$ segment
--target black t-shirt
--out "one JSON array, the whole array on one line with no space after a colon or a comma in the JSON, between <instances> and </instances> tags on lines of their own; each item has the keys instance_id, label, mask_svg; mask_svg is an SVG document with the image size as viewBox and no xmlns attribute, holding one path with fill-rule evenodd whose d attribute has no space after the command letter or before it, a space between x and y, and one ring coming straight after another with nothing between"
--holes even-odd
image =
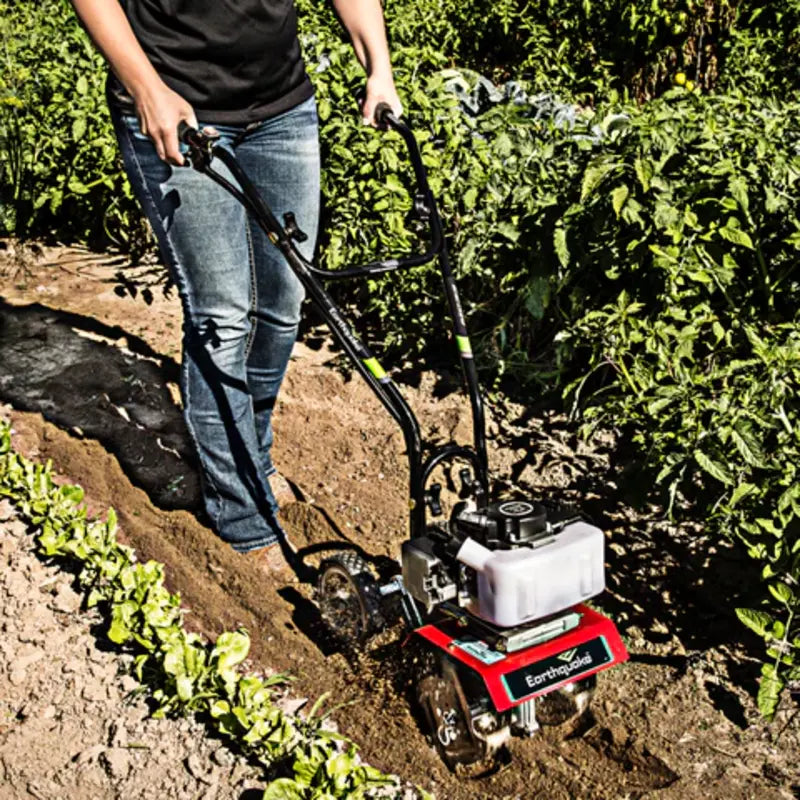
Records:
<instances>
[{"instance_id":1,"label":"black t-shirt","mask_svg":"<svg viewBox=\"0 0 800 800\"><path fill-rule=\"evenodd\" d=\"M120 0L134 33L154 67L166 84L190 103L200 119L232 124L244 124L274 116L309 98L313 91L302 61L298 39L296 14L292 0Z\"/></svg>"}]
</instances>

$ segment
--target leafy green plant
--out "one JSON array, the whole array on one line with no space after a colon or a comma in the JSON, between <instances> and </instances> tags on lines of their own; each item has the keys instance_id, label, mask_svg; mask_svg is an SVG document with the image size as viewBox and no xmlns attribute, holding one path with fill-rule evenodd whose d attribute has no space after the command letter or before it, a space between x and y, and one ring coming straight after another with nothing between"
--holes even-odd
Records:
<instances>
[{"instance_id":1,"label":"leafy green plant","mask_svg":"<svg viewBox=\"0 0 800 800\"><path fill-rule=\"evenodd\" d=\"M761 0L743 0L739 5L737 22L730 31L730 35L720 42L720 52L724 67L720 75L719 89L723 91L744 90L754 95L791 96L800 84L800 4L797 0L785 0L780 3L766 3Z\"/></svg>"},{"instance_id":2,"label":"leafy green plant","mask_svg":"<svg viewBox=\"0 0 800 800\"><path fill-rule=\"evenodd\" d=\"M139 216L123 174L104 99L105 72L101 60L65 0L44 0L36 3L0 1L0 202L0 231L21 237L53 231L65 239L91 240L110 239L124 246L140 231Z\"/></svg>"},{"instance_id":3,"label":"leafy green plant","mask_svg":"<svg viewBox=\"0 0 800 800\"><path fill-rule=\"evenodd\" d=\"M630 114L608 143L584 168L580 198L562 216L562 268L582 277L595 302L566 324L557 337L567 359L585 358L589 366L567 389L589 425L613 425L638 446L673 512L689 513L740 541L761 566L767 598L762 609L739 610L740 619L765 638L767 657L758 700L763 714L773 716L782 686L800 678L800 627L798 621L800 566L800 491L797 482L800 370L800 337L794 300L798 287L797 252L800 247L800 162L796 104L736 96L682 98L677 92L637 114Z\"/></svg>"},{"instance_id":4,"label":"leafy green plant","mask_svg":"<svg viewBox=\"0 0 800 800\"><path fill-rule=\"evenodd\" d=\"M471 2L400 0L385 7L400 92L440 203L483 374L522 386L564 387L588 424L624 427L644 456L672 508L684 507L742 543L764 568L765 606L740 613L768 646L761 708L772 714L780 686L797 678L797 525L793 490L798 418L795 366L797 253L800 237L797 101L800 0L777 4L756 0L595 0ZM0 0L3 66L0 82L1 224L22 235L49 228L59 236L88 236L101 217L120 242L132 228L128 190L121 179L102 106L100 63L63 2L16 3ZM319 259L332 269L418 248L406 158L398 137L362 129L352 98L364 77L328 4L299 0L302 42L318 98L324 153L324 232ZM340 298L358 309L394 352L419 353L445 334L443 299L436 271L421 267L398 276L340 287ZM138 610L117 611L117 631L139 630ZM103 581L129 566L109 559L91 567ZM173 682L204 686L187 661ZM69 547L92 547L77 532Z\"/></svg>"},{"instance_id":5,"label":"leafy green plant","mask_svg":"<svg viewBox=\"0 0 800 800\"><path fill-rule=\"evenodd\" d=\"M431 3L409 1L387 10L390 33L394 42L435 42L461 67L485 72L497 80L524 76L541 90L558 90L591 102L607 98L609 91L626 92L639 101L655 96L671 84L675 71L684 70L698 84L710 89L719 73L720 43L725 42L738 21L739 0L634 0L628 3L617 0L547 0L533 4L522 0L455 2L447 0ZM752 6L766 7L762 1ZM424 17L426 25L416 22Z\"/></svg>"},{"instance_id":6,"label":"leafy green plant","mask_svg":"<svg viewBox=\"0 0 800 800\"><path fill-rule=\"evenodd\" d=\"M653 97L670 85L678 70L699 86L711 87L719 76L727 89L745 81L757 92L786 91L797 84L798 0L776 5L757 0L666 0L634 2L563 0L532 4L520 1L399 0L385 9L400 86L410 93L409 108L425 120L444 118L437 134L450 131L448 96L425 99L426 83L442 68L487 72L496 80L524 79L530 89L572 97L585 106L626 91L636 97ZM143 227L129 187L122 175L104 101L105 69L65 0L46 0L42 3L1 1L0 10L0 224L5 231L23 236L49 231L62 239L109 239L124 249L142 252ZM302 0L297 6L324 117L339 103L353 116L348 99L363 78L328 4ZM353 172L364 166L333 140L328 157L333 167ZM330 209L339 205L338 181L331 182L327 196ZM340 252L334 239L334 262Z\"/></svg>"},{"instance_id":7,"label":"leafy green plant","mask_svg":"<svg viewBox=\"0 0 800 800\"><path fill-rule=\"evenodd\" d=\"M25 519L38 528L37 545L44 556L76 560L82 566L77 580L87 592L87 606L104 609L109 620L108 637L114 644L134 648L136 674L151 690L158 707L155 715L196 713L206 717L217 731L269 768L289 761L293 777L282 777L272 782L263 797L275 798L367 798L375 791L400 790L398 780L360 763L355 746L325 728L325 716L319 713L323 697L305 718L286 715L270 701L272 688L289 680L285 674L267 678L240 674L237 668L248 656L250 640L245 630L222 633L212 646L183 628L179 597L165 589L163 565L154 562L138 563L133 549L115 542L116 516L110 509L106 520L89 519L82 503L83 491L77 486L57 486L53 481L51 464L34 464L12 450L9 425L0 421L0 497L10 498Z\"/></svg>"}]
</instances>

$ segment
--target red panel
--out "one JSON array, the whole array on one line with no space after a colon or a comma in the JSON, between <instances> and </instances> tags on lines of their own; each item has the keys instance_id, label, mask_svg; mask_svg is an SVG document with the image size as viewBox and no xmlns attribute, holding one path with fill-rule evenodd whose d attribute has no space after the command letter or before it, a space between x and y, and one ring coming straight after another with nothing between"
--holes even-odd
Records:
<instances>
[{"instance_id":1,"label":"red panel","mask_svg":"<svg viewBox=\"0 0 800 800\"><path fill-rule=\"evenodd\" d=\"M441 628L431 624L424 626L415 632L445 652L452 658L464 664L482 676L489 694L498 712L503 712L531 698L548 693L578 678L584 678L627 660L628 654L612 620L586 606L580 605L572 609L581 615L580 623L575 629L544 643L509 654L492 664L486 664L458 646L454 637ZM611 658L608 662L550 685L540 691L534 691L520 699L513 699L506 687L502 677L523 667L534 664L600 637L604 638ZM452 626L453 631L458 635L458 627Z\"/></svg>"}]
</instances>

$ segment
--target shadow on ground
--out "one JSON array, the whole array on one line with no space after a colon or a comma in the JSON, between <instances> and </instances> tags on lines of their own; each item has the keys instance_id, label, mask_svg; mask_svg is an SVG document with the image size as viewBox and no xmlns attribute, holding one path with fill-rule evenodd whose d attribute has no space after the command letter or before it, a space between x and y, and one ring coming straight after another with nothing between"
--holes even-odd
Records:
<instances>
[{"instance_id":1,"label":"shadow on ground","mask_svg":"<svg viewBox=\"0 0 800 800\"><path fill-rule=\"evenodd\" d=\"M38 304L22 307L11 306L0 297L0 399L19 410L40 413L44 418L76 437L96 439L118 459L128 477L162 509L200 509L199 481L193 453L180 410L176 403L178 367L174 361L153 351L147 343L118 326L110 326L89 317L53 310Z\"/></svg>"}]
</instances>

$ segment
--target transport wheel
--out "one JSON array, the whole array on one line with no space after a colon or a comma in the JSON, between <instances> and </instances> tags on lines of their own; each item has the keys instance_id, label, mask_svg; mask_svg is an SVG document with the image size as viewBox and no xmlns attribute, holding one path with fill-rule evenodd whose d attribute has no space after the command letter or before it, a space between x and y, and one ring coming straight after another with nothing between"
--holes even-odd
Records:
<instances>
[{"instance_id":1,"label":"transport wheel","mask_svg":"<svg viewBox=\"0 0 800 800\"><path fill-rule=\"evenodd\" d=\"M320 566L317 590L317 603L324 620L333 633L344 643L350 645L359 645L384 626L380 608L380 594L377 583L366 561L352 550L338 552L324 560Z\"/></svg>"}]
</instances>

